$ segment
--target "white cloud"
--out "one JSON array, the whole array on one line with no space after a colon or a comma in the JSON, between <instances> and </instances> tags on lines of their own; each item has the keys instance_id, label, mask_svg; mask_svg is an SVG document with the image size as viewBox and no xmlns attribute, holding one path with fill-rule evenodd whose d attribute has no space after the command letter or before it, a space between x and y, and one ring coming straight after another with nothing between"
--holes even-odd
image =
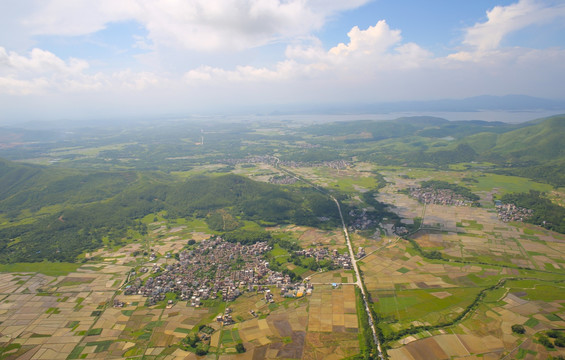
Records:
<instances>
[{"instance_id":1,"label":"white cloud","mask_svg":"<svg viewBox=\"0 0 565 360\"><path fill-rule=\"evenodd\" d=\"M15 95L25 95L41 93L48 91L54 91L67 93L106 90L114 90L118 88L130 90L143 90L159 84L163 80L151 72L134 72L128 69L107 75L99 72L92 74L88 72L89 66L87 61L74 58L65 61L49 51L35 48L26 56L12 51L8 53L5 48L0 47L0 93Z\"/></svg>"},{"instance_id":2,"label":"white cloud","mask_svg":"<svg viewBox=\"0 0 565 360\"><path fill-rule=\"evenodd\" d=\"M354 55L360 56L384 53L392 46L400 42L401 40L400 30L391 30L385 20L380 20L375 26L371 26L366 30L361 30L356 26L351 29L348 33L350 40L348 45L341 43L329 51L329 54L340 57Z\"/></svg>"},{"instance_id":3,"label":"white cloud","mask_svg":"<svg viewBox=\"0 0 565 360\"><path fill-rule=\"evenodd\" d=\"M48 80L44 78L38 78L31 80L23 80L10 77L0 77L0 94L19 95L28 95L36 93L41 90L48 88Z\"/></svg>"},{"instance_id":4,"label":"white cloud","mask_svg":"<svg viewBox=\"0 0 565 360\"><path fill-rule=\"evenodd\" d=\"M506 6L497 6L487 12L487 22L478 23L466 30L466 34L463 43L479 51L486 51L498 48L504 37L511 33L534 24L542 24L551 22L559 18L565 18L565 3L558 4L554 6L547 5L542 2L534 0L521 0L517 3Z\"/></svg>"},{"instance_id":5,"label":"white cloud","mask_svg":"<svg viewBox=\"0 0 565 360\"><path fill-rule=\"evenodd\" d=\"M341 1L335 0L194 0L190 1L174 0L126 0L122 1L108 0L72 0L43 0L38 10L23 22L34 35L85 35L104 29L107 23L134 20L145 26L149 33L148 38L157 46L179 47L184 49L209 51L224 50L241 50L300 35L307 35L312 31L321 28L330 16L338 12L358 7L370 0Z\"/></svg>"},{"instance_id":6,"label":"white cloud","mask_svg":"<svg viewBox=\"0 0 565 360\"><path fill-rule=\"evenodd\" d=\"M129 69L119 72L113 73L110 80L114 86L118 86L123 88L127 90L137 90L135 91L144 90L162 84L167 80L161 78L153 73L149 72L134 72Z\"/></svg>"},{"instance_id":7,"label":"white cloud","mask_svg":"<svg viewBox=\"0 0 565 360\"><path fill-rule=\"evenodd\" d=\"M53 35L76 36L89 34L104 29L107 23L134 19L136 14L140 14L141 10L136 0L122 0L118 1L110 0L98 0L94 1L88 0L44 0L36 3L35 10L32 14L26 17L22 21L23 25L28 29L32 35Z\"/></svg>"},{"instance_id":8,"label":"white cloud","mask_svg":"<svg viewBox=\"0 0 565 360\"><path fill-rule=\"evenodd\" d=\"M66 62L59 58L51 52L35 48L31 50L29 57L22 56L14 52L7 52L5 48L0 47L0 72L3 73L9 72L32 73L57 72L74 73L79 73L88 68L88 62L73 58Z\"/></svg>"},{"instance_id":9,"label":"white cloud","mask_svg":"<svg viewBox=\"0 0 565 360\"><path fill-rule=\"evenodd\" d=\"M238 66L233 70L227 70L208 66L204 66L185 72L184 79L187 84L196 85L200 85L202 81L229 82L264 82L283 81L295 78L295 76L308 68L301 66L292 60L286 60L278 63L275 69L269 69L264 67L260 68L251 66Z\"/></svg>"},{"instance_id":10,"label":"white cloud","mask_svg":"<svg viewBox=\"0 0 565 360\"><path fill-rule=\"evenodd\" d=\"M286 59L277 63L273 69L245 66L239 66L230 71L219 68L204 66L190 71L185 74L185 79L189 84L198 81L286 81L329 76L345 78L366 79L367 75L373 73L377 70L396 70L419 67L429 59L432 54L413 43L402 44L400 30L391 30L386 21L382 20L365 30L360 30L356 25L348 34L350 40L348 44L341 43L327 51L323 50L321 42L311 39L311 46L295 45L288 46L285 52Z\"/></svg>"},{"instance_id":11,"label":"white cloud","mask_svg":"<svg viewBox=\"0 0 565 360\"><path fill-rule=\"evenodd\" d=\"M152 105L169 108L216 106L223 104L289 102L371 101L471 96L479 94L525 93L540 96L565 97L561 85L565 80L565 51L560 48L536 50L518 47L506 48L500 45L509 34L535 24L543 24L562 16L565 4L549 5L534 0L525 0L489 11L486 20L467 29L462 42L452 55L439 57L415 43L403 40L401 31L382 20L365 29L355 26L348 33L349 39L339 44L324 44L312 34L337 12L364 4L368 0L123 0L73 0L71 5L67 0L37 0L41 7L34 16L27 16L27 29L35 34L84 35L100 30L113 21L136 21L146 27L148 36L134 38L134 47L153 51L135 56L137 62L117 67L101 58L87 61L74 58L64 59L45 49L8 51L0 46L0 94L38 95L37 98L59 97L64 104L68 98L81 99L76 105L92 106L92 99L100 99L119 108L127 98L131 107L141 105L148 110ZM287 44L283 55L280 44L266 48L269 54L256 47L279 41ZM197 50L222 51L222 55L204 52ZM226 53L227 49L247 51ZM113 70L99 70L107 66Z\"/></svg>"},{"instance_id":12,"label":"white cloud","mask_svg":"<svg viewBox=\"0 0 565 360\"><path fill-rule=\"evenodd\" d=\"M20 55L15 52L8 52L2 47L0 47L0 92L15 94L27 94L42 91L50 87L64 87L70 90L75 90L80 88L87 89L91 89L97 86L96 77L86 77L83 72L88 69L89 65L86 61L73 58L66 62L59 58L51 52L35 48L29 52L29 56L24 56Z\"/></svg>"}]
</instances>

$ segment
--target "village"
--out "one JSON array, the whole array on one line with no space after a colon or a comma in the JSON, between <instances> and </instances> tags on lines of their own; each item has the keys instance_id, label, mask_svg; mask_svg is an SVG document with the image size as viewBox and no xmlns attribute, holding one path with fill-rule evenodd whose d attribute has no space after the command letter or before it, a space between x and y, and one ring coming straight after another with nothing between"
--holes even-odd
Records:
<instances>
[{"instance_id":1,"label":"village","mask_svg":"<svg viewBox=\"0 0 565 360\"><path fill-rule=\"evenodd\" d=\"M281 185L290 185L295 183L298 181L296 177L294 177L286 175L279 175L269 178L269 183Z\"/></svg>"},{"instance_id":2,"label":"village","mask_svg":"<svg viewBox=\"0 0 565 360\"><path fill-rule=\"evenodd\" d=\"M349 211L349 215L351 218L349 225L349 231L361 230L365 230L370 228L374 228L377 224L377 221L374 215L373 215L365 208L359 210L353 209Z\"/></svg>"},{"instance_id":3,"label":"village","mask_svg":"<svg viewBox=\"0 0 565 360\"><path fill-rule=\"evenodd\" d=\"M425 204L449 205L452 206L473 206L473 201L467 199L451 190L447 189L438 189L415 187L409 189L410 196Z\"/></svg>"},{"instance_id":4,"label":"village","mask_svg":"<svg viewBox=\"0 0 565 360\"><path fill-rule=\"evenodd\" d=\"M351 166L350 162L343 160L321 161L313 161L309 162L286 160L280 160L276 157L271 155L257 155L253 156L249 156L245 158L237 159L222 159L219 161L223 164L228 164L234 166L238 164L265 164L273 166L277 165L294 168L305 167L316 167L320 166L327 167L337 170L342 170Z\"/></svg>"},{"instance_id":5,"label":"village","mask_svg":"<svg viewBox=\"0 0 565 360\"><path fill-rule=\"evenodd\" d=\"M179 253L177 262L166 265L155 264L151 267L142 267L139 271L143 276L134 278L126 287L124 295L142 295L148 298L148 305L154 305L159 301L165 300L167 293L175 293L181 301L190 301L190 305L199 307L202 300L215 299L221 294L222 299L226 301L233 301L245 291L252 291L265 292L268 286L276 286L282 289L283 296L288 292L294 295L301 289L303 293L312 286L308 284L299 283L293 284L289 276L269 269L269 263L261 256L272 249L266 242L260 242L250 245L228 242L219 237L201 241L195 249L189 251L185 250ZM270 301L266 291L265 300ZM150 259L156 260L153 253ZM144 284L141 277L146 278ZM138 275L132 270L134 276Z\"/></svg>"},{"instance_id":6,"label":"village","mask_svg":"<svg viewBox=\"0 0 565 360\"><path fill-rule=\"evenodd\" d=\"M532 216L533 210L520 207L513 204L504 204L497 200L495 203L495 207L496 207L499 219L504 222L517 221L521 222L528 218Z\"/></svg>"},{"instance_id":7,"label":"village","mask_svg":"<svg viewBox=\"0 0 565 360\"><path fill-rule=\"evenodd\" d=\"M331 260L334 267L338 268L342 268L348 270L352 268L351 257L347 254L339 254L337 248L330 252L327 248L309 248L306 249L295 251L295 254L299 256L310 257L314 258L318 262L325 260Z\"/></svg>"}]
</instances>

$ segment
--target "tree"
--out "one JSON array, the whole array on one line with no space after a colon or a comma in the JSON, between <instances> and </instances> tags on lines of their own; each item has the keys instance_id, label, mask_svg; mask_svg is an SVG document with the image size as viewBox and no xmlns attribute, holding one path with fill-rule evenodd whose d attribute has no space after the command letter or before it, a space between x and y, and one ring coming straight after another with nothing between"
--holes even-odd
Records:
<instances>
[{"instance_id":1,"label":"tree","mask_svg":"<svg viewBox=\"0 0 565 360\"><path fill-rule=\"evenodd\" d=\"M555 347L548 337L542 334L542 335L539 336L538 340L540 344L549 349L551 349Z\"/></svg>"},{"instance_id":2,"label":"tree","mask_svg":"<svg viewBox=\"0 0 565 360\"><path fill-rule=\"evenodd\" d=\"M517 324L513 324L511 328L512 332L513 332L517 334L524 334L526 331L523 325Z\"/></svg>"},{"instance_id":3,"label":"tree","mask_svg":"<svg viewBox=\"0 0 565 360\"><path fill-rule=\"evenodd\" d=\"M244 353L246 350L243 344L242 343L238 343L235 348L238 354L239 353Z\"/></svg>"},{"instance_id":4,"label":"tree","mask_svg":"<svg viewBox=\"0 0 565 360\"><path fill-rule=\"evenodd\" d=\"M197 347L195 351L196 355L201 356L203 356L207 354L208 352L208 350L204 348L201 347Z\"/></svg>"}]
</instances>

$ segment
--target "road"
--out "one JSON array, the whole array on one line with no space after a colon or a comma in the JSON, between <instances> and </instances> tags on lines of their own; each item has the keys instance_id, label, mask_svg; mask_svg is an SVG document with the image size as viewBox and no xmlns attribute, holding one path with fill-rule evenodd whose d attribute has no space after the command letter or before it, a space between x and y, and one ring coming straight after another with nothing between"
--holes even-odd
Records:
<instances>
[{"instance_id":1,"label":"road","mask_svg":"<svg viewBox=\"0 0 565 360\"><path fill-rule=\"evenodd\" d=\"M342 224L344 234L351 258L351 262L353 266L357 279L356 284L361 291L365 308L373 334L373 340L377 347L379 359L384 360L384 357L382 353L382 348L380 342L378 338L374 320L372 313L369 307L368 297L365 290L360 272L357 263L346 225L343 217L340 204L338 200L334 197L330 195L330 196L335 203L338 208Z\"/></svg>"},{"instance_id":2,"label":"road","mask_svg":"<svg viewBox=\"0 0 565 360\"><path fill-rule=\"evenodd\" d=\"M330 194L328 194L326 190L321 188L310 182L303 179L287 169L282 168L279 164L280 161L278 157L273 157L276 159L274 167L284 172L298 180L304 182L313 187L317 190L327 195L335 202L339 212L344 234L352 263L356 276L356 280L355 284L361 291L365 309L373 335L373 340L377 347L378 355L378 359L385 360L382 351L382 347L377 335L376 327L372 313L369 306L368 297L366 293L361 274L359 270L346 225L344 219L339 201L335 197Z\"/></svg>"}]
</instances>

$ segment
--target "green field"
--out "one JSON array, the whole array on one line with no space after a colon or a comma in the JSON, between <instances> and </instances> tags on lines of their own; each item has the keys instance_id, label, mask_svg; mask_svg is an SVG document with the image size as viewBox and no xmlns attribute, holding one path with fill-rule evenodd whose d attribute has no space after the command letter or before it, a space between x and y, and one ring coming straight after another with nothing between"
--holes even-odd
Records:
<instances>
[{"instance_id":1,"label":"green field","mask_svg":"<svg viewBox=\"0 0 565 360\"><path fill-rule=\"evenodd\" d=\"M22 263L4 264L0 264L0 272L24 273L27 272L39 273L50 276L59 276L66 275L77 270L82 264L70 263L56 263L44 261L43 262L31 263Z\"/></svg>"},{"instance_id":2,"label":"green field","mask_svg":"<svg viewBox=\"0 0 565 360\"><path fill-rule=\"evenodd\" d=\"M379 184L377 179L369 174L369 176L359 176L359 173L349 173L346 170L340 171L324 167L322 168L316 168L312 170L313 174L320 177L321 181L327 183L328 187L347 193L358 193L360 189L368 190L377 188Z\"/></svg>"},{"instance_id":3,"label":"green field","mask_svg":"<svg viewBox=\"0 0 565 360\"><path fill-rule=\"evenodd\" d=\"M378 301L374 305L377 312L383 316L395 318L399 324L409 324L413 321L428 323L432 325L454 318L463 309L468 306L480 291L482 288L449 288L447 289L429 289L397 291L393 293L388 293L385 297L381 297L377 291ZM450 295L442 299L430 294L441 292L448 292Z\"/></svg>"},{"instance_id":4,"label":"green field","mask_svg":"<svg viewBox=\"0 0 565 360\"><path fill-rule=\"evenodd\" d=\"M465 185L470 188L473 192L480 191L490 191L497 189L500 196L506 193L521 192L526 192L533 190L544 192L549 192L554 189L552 185L545 184L521 177L487 173L479 173L472 176L477 182L471 182ZM468 173L461 171L454 171L450 172L444 171L438 171L423 169L412 169L407 172L410 177L418 179L428 179L445 181L450 182L460 182L464 177L468 177Z\"/></svg>"},{"instance_id":5,"label":"green field","mask_svg":"<svg viewBox=\"0 0 565 360\"><path fill-rule=\"evenodd\" d=\"M553 188L551 185L539 183L525 178L519 177L486 173L474 178L479 181L468 186L474 191L490 191L497 188L501 196L506 193L519 192L527 192L530 190L534 190L544 192L550 192Z\"/></svg>"},{"instance_id":6,"label":"green field","mask_svg":"<svg viewBox=\"0 0 565 360\"><path fill-rule=\"evenodd\" d=\"M222 345L228 345L233 343L237 343L241 341L237 328L232 328L234 329L223 329L220 341L221 341Z\"/></svg>"},{"instance_id":7,"label":"green field","mask_svg":"<svg viewBox=\"0 0 565 360\"><path fill-rule=\"evenodd\" d=\"M565 283L561 282L556 284L534 280L526 280L522 281L514 281L508 282L507 286L511 287L511 292L525 292L526 294L523 298L527 300L536 301L547 301L545 302L553 301L557 299L565 299Z\"/></svg>"}]
</instances>

